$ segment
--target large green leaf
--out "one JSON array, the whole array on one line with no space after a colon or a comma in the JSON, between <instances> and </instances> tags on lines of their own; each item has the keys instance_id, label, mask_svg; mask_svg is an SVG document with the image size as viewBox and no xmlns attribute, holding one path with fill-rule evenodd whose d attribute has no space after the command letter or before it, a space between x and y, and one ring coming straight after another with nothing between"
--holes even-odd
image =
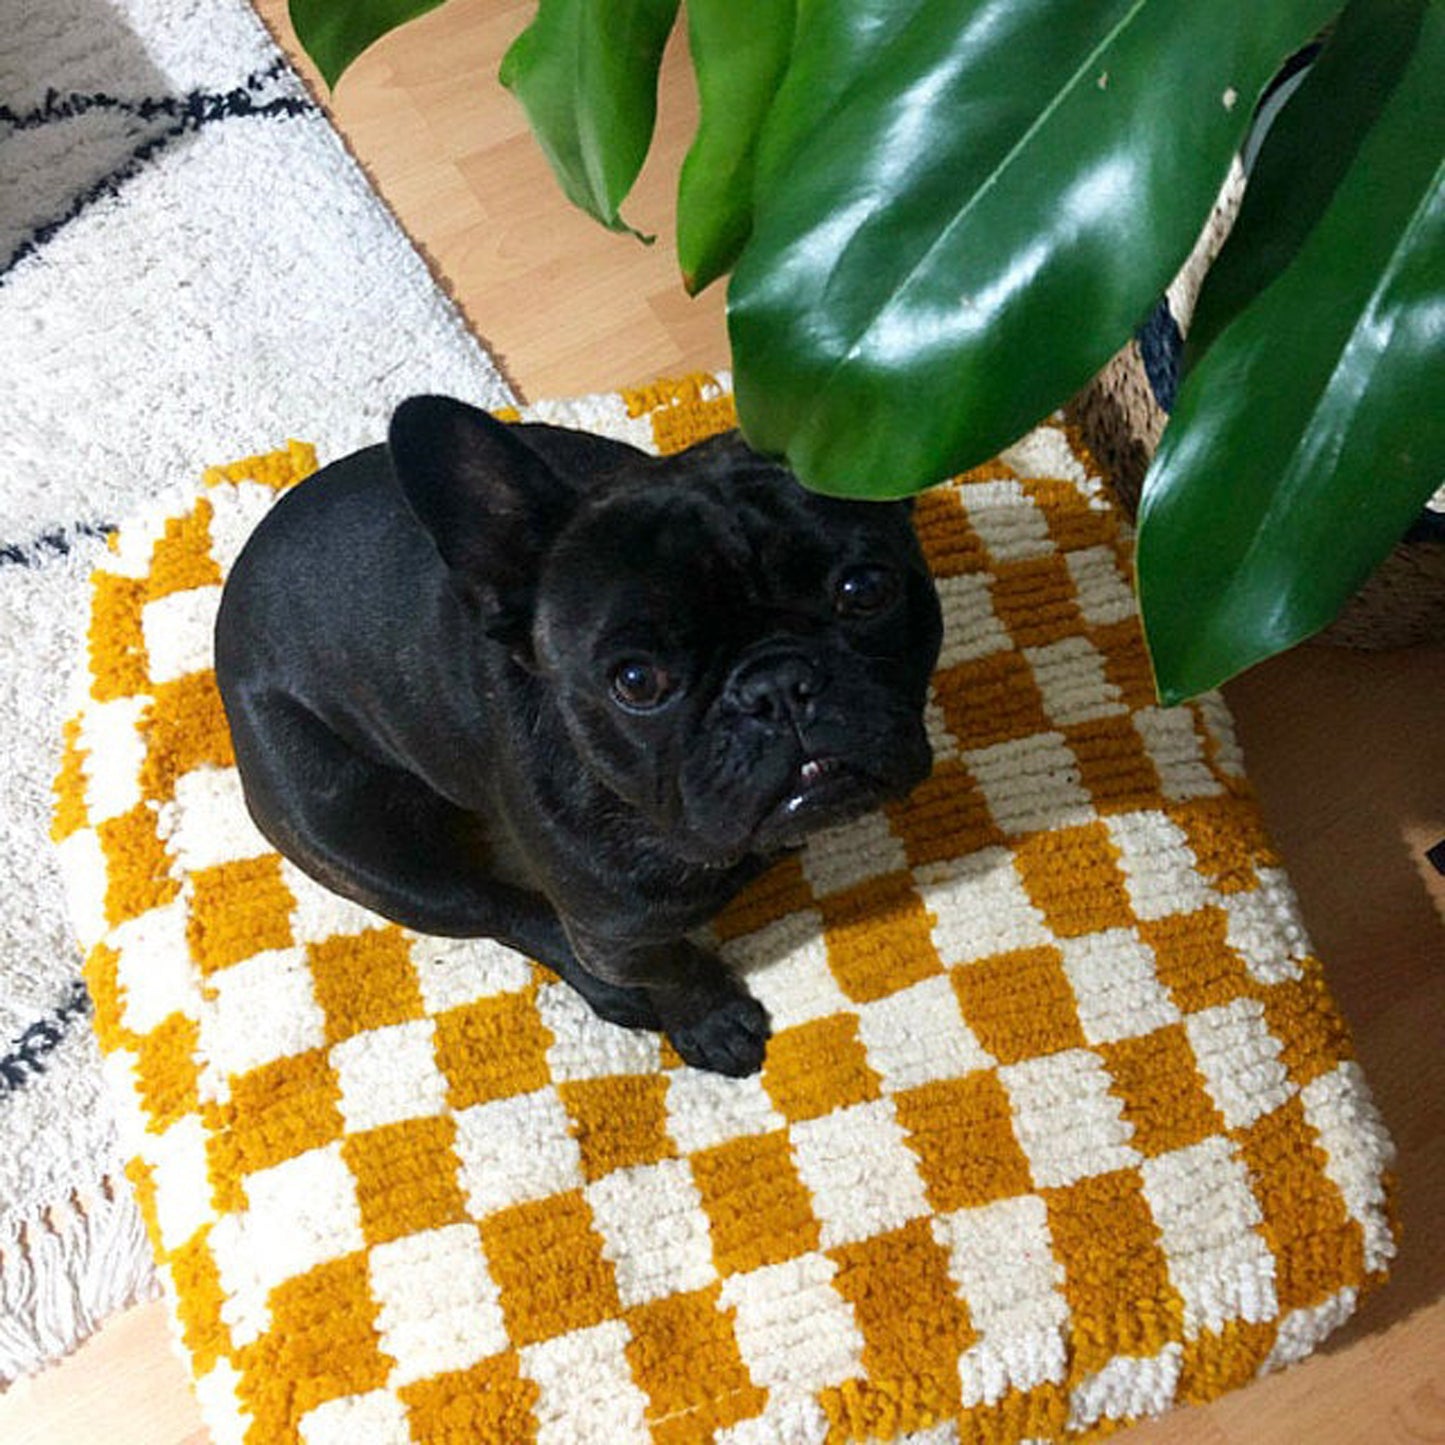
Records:
<instances>
[{"instance_id":1,"label":"large green leaf","mask_svg":"<svg viewBox=\"0 0 1445 1445\"><path fill-rule=\"evenodd\" d=\"M1288 266L1319 220L1410 60L1428 0L1368 0L1347 5L1327 45L1268 133L1268 142L1255 161L1241 208L1225 246L1206 277L1186 342L1190 365L1229 322Z\"/></svg>"},{"instance_id":2,"label":"large green leaf","mask_svg":"<svg viewBox=\"0 0 1445 1445\"><path fill-rule=\"evenodd\" d=\"M1141 508L1137 566L1141 603L1161 697L1171 702L1210 687L1321 628L1392 547L1445 473L1445 89L1445 5L1429 3L1408 66L1310 236L1276 280L1224 330L1188 377L1146 482Z\"/></svg>"},{"instance_id":3,"label":"large green leaf","mask_svg":"<svg viewBox=\"0 0 1445 1445\"><path fill-rule=\"evenodd\" d=\"M788 62L796 15L796 0L688 0L687 13L690 47L697 83L700 111L697 131L681 171L677 207L678 256L687 289L694 295L731 268L751 229L755 149L758 136Z\"/></svg>"},{"instance_id":4,"label":"large green leaf","mask_svg":"<svg viewBox=\"0 0 1445 1445\"><path fill-rule=\"evenodd\" d=\"M756 175L754 229L734 272L728 304L742 426L756 446L786 456L807 483L828 491L876 496L913 491L992 454L1083 385L1124 341L1188 253L1218 190L1258 95L1278 64L1334 13L1339 0L1220 0L1185 6L1174 0L831 0L802 6L789 73L764 129Z\"/></svg>"},{"instance_id":5,"label":"large green leaf","mask_svg":"<svg viewBox=\"0 0 1445 1445\"><path fill-rule=\"evenodd\" d=\"M367 47L390 31L437 7L443 0L289 0L289 14L300 44L316 65L327 85L334 88L342 74Z\"/></svg>"},{"instance_id":6,"label":"large green leaf","mask_svg":"<svg viewBox=\"0 0 1445 1445\"><path fill-rule=\"evenodd\" d=\"M650 144L656 117L657 78L665 45L677 14L678 0L540 0L536 17L504 56L499 79L522 102L533 130L568 199L613 230L632 230L620 217L620 206L639 174Z\"/></svg>"}]
</instances>

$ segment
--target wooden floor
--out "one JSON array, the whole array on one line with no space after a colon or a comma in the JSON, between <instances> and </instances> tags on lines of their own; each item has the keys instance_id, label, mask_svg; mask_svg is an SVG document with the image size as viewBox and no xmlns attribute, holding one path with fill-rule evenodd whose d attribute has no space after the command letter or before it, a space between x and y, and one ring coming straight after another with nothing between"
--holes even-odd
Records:
<instances>
[{"instance_id":1,"label":"wooden floor","mask_svg":"<svg viewBox=\"0 0 1445 1445\"><path fill-rule=\"evenodd\" d=\"M1384 1113L1398 1143L1405 1242L1394 1280L1323 1355L1206 1408L1180 1412L1129 1436L1143 1445L1285 1445L1445 1441L1445 884L1423 864L1422 850L1445 836L1445 651L1378 655L1309 648L1258 670L1229 689L1252 773ZM453 0L414 27L380 44L343 80L332 111L355 151L470 321L526 398L604 389L728 363L720 292L689 302L674 280L670 194L692 113L684 67L673 54L665 71L659 150L625 215L660 238L652 249L602 231L563 203L512 102L494 82L497 60L533 7L504 0ZM149 1305L114 1320L72 1359L0 1397L0 1440L9 1445L198 1445L207 1438L169 1345L161 1307ZM285 40L284 0L260 0L260 8Z\"/></svg>"}]
</instances>

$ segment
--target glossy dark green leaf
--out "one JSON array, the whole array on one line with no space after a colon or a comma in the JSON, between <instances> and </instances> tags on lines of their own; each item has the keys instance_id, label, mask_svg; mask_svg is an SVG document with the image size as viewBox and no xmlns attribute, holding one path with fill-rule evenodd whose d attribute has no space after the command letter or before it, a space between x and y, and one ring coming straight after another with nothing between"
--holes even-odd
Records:
<instances>
[{"instance_id":1,"label":"glossy dark green leaf","mask_svg":"<svg viewBox=\"0 0 1445 1445\"><path fill-rule=\"evenodd\" d=\"M676 17L679 0L540 0L536 17L504 56L499 79L524 105L532 129L569 200L613 230L632 230L620 217L620 206L639 174L650 145L656 116L657 78L666 42Z\"/></svg>"},{"instance_id":2,"label":"glossy dark green leaf","mask_svg":"<svg viewBox=\"0 0 1445 1445\"><path fill-rule=\"evenodd\" d=\"M344 71L370 45L392 30L436 8L443 0L289 0L289 14L299 42L316 66L328 86L334 88Z\"/></svg>"},{"instance_id":3,"label":"glossy dark green leaf","mask_svg":"<svg viewBox=\"0 0 1445 1445\"><path fill-rule=\"evenodd\" d=\"M1274 122L1252 169L1241 208L1224 248L1207 275L1188 335L1187 354L1191 365L1230 320L1269 285L1292 260L1320 218L1397 83L1413 51L1428 0L1356 0L1343 11L1324 50Z\"/></svg>"},{"instance_id":4,"label":"glossy dark green leaf","mask_svg":"<svg viewBox=\"0 0 1445 1445\"><path fill-rule=\"evenodd\" d=\"M760 141L753 233L735 268L728 305L738 400L744 429L756 446L786 456L806 482L823 490L862 495L904 494L988 457L1081 387L1124 341L1187 255L1244 133L1254 101L1278 65L1337 9L1337 0L1216 0L1206 6L1144 0L834 0L801 8L791 66Z\"/></svg>"},{"instance_id":5,"label":"glossy dark green leaf","mask_svg":"<svg viewBox=\"0 0 1445 1445\"><path fill-rule=\"evenodd\" d=\"M1144 487L1137 547L1140 598L1161 697L1170 702L1206 689L1327 624L1347 597L1387 554L1445 474L1445 90L1445 5L1430 3L1408 66L1314 230L1276 280L1223 331L1188 377Z\"/></svg>"},{"instance_id":6,"label":"glossy dark green leaf","mask_svg":"<svg viewBox=\"0 0 1445 1445\"><path fill-rule=\"evenodd\" d=\"M730 269L751 231L754 164L758 136L788 62L796 16L796 0L688 0L687 15L690 48L697 84L700 112L696 134L681 171L677 207L678 257L688 291L695 294Z\"/></svg>"}]
</instances>

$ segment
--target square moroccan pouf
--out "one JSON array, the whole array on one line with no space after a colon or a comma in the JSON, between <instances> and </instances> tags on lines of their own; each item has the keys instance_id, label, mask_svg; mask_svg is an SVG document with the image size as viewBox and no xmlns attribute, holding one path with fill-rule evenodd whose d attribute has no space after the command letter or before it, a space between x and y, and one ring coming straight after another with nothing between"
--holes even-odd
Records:
<instances>
[{"instance_id":1,"label":"square moroccan pouf","mask_svg":"<svg viewBox=\"0 0 1445 1445\"><path fill-rule=\"evenodd\" d=\"M551 975L496 944L416 937L327 894L271 851L247 819L211 668L211 627L226 566L275 495L315 465L304 446L219 469L166 511L123 528L95 587L82 699L67 734L55 829L131 1168L204 1414L219 1444L398 1445L402 1442L813 1442L902 1436L1005 1442L1082 1438L1231 1388L1306 1354L1347 1316L1393 1255L1385 1138L1247 788L1222 703L1157 707L1129 584L1127 542L1068 433L1046 425L994 463L921 497L916 518L943 597L947 631L929 714L937 768L911 801L833 833L779 866L716 921L716 936L770 1011L775 1031L762 1076L739 1082L686 1069L657 1038L602 1025ZM530 412L668 450L732 423L725 387L700 380Z\"/></svg>"}]
</instances>

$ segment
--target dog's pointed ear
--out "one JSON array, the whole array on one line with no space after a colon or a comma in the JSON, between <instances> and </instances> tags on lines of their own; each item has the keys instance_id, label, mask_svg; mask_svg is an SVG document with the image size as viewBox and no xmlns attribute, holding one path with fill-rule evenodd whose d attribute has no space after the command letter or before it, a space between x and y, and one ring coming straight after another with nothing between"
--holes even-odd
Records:
<instances>
[{"instance_id":1,"label":"dog's pointed ear","mask_svg":"<svg viewBox=\"0 0 1445 1445\"><path fill-rule=\"evenodd\" d=\"M443 396L417 396L402 402L393 415L387 440L393 469L404 496L463 589L505 606L509 598L532 586L543 551L569 518L576 504L575 488L511 428L479 409Z\"/></svg>"}]
</instances>

